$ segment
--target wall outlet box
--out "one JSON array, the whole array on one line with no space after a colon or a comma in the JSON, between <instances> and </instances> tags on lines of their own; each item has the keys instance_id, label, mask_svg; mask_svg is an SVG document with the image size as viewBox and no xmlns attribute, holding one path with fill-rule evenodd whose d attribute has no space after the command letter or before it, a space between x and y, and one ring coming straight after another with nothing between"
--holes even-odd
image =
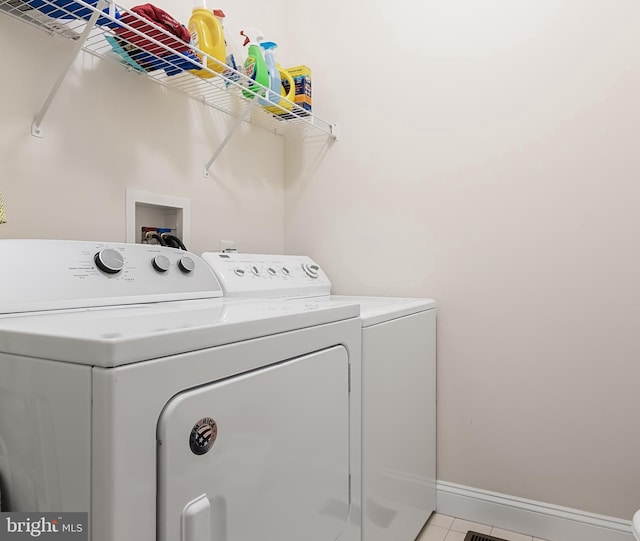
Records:
<instances>
[{"instance_id":1,"label":"wall outlet box","mask_svg":"<svg viewBox=\"0 0 640 541\"><path fill-rule=\"evenodd\" d=\"M162 194L158 194L136 190L128 189L126 193L126 232L125 241L129 243L140 243L144 241L142 234L145 227L161 228L171 230L188 248L190 241L190 200Z\"/></svg>"}]
</instances>

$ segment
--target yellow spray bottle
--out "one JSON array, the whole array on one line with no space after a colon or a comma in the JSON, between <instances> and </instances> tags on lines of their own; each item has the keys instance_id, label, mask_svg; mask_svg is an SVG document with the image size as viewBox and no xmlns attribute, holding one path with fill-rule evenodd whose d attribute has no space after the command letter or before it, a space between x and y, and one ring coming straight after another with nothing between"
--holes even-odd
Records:
<instances>
[{"instance_id":1,"label":"yellow spray bottle","mask_svg":"<svg viewBox=\"0 0 640 541\"><path fill-rule=\"evenodd\" d=\"M203 78L209 78L225 71L226 67L226 50L223 32L222 20L225 16L221 9L212 11L207 9L203 0L196 0L188 25L193 46L207 55L198 54L201 63L209 69L189 70L194 74Z\"/></svg>"}]
</instances>

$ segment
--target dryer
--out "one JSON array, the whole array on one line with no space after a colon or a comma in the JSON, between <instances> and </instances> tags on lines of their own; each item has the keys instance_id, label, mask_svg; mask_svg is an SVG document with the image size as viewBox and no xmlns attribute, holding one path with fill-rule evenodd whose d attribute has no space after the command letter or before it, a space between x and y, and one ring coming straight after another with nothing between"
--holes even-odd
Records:
<instances>
[{"instance_id":1,"label":"dryer","mask_svg":"<svg viewBox=\"0 0 640 541\"><path fill-rule=\"evenodd\" d=\"M362 346L362 525L364 541L414 541L435 508L436 491L436 305L432 299L347 296L331 295L331 282L320 266L309 257L255 254L208 252L202 258L213 267L227 298L309 298L328 305L337 302L357 303L360 307Z\"/></svg>"},{"instance_id":2,"label":"dryer","mask_svg":"<svg viewBox=\"0 0 640 541\"><path fill-rule=\"evenodd\" d=\"M278 300L226 301L214 273L198 255L160 246L75 241L0 240L2 296L0 300L0 482L3 511L88 513L91 541L207 541L360 540L359 487L352 487L352 473L360 471L360 329L358 305L346 302L328 306L309 298L294 302Z\"/></svg>"}]
</instances>

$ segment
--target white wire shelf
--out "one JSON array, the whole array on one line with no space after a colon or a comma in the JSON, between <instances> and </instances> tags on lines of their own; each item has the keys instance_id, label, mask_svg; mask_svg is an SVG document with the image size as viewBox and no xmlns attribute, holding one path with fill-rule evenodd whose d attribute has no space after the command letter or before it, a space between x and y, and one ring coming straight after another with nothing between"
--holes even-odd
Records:
<instances>
[{"instance_id":1,"label":"white wire shelf","mask_svg":"<svg viewBox=\"0 0 640 541\"><path fill-rule=\"evenodd\" d=\"M32 135L42 136L41 124L70 67L80 50L117 64L126 69L234 117L236 122L205 167L205 174L239 125L244 122L249 122L281 135L291 131L313 129L337 139L337 126L282 97L277 104L267 99L268 90L239 71L232 69L206 54L138 12L124 8L107 0L4 0L0 0L0 12L75 43L69 59L32 125ZM195 70L211 76L204 79L188 70Z\"/></svg>"}]
</instances>

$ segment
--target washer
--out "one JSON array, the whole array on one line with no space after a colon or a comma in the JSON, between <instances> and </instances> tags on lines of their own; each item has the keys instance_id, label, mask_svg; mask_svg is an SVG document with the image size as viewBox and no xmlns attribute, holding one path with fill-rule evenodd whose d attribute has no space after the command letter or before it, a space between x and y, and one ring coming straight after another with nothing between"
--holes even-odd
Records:
<instances>
[{"instance_id":1,"label":"washer","mask_svg":"<svg viewBox=\"0 0 640 541\"><path fill-rule=\"evenodd\" d=\"M91 541L205 541L360 540L360 489L352 484L352 472L360 473L360 328L357 305L343 302L327 305L314 299L225 301L214 273L198 255L159 246L70 241L1 240L0 245L0 282L5 293L0 301L0 477L3 511L88 512Z\"/></svg>"},{"instance_id":2,"label":"washer","mask_svg":"<svg viewBox=\"0 0 640 541\"><path fill-rule=\"evenodd\" d=\"M318 264L309 257L208 252L203 254L203 259L212 266L227 296L237 298L282 297L290 299L311 298L323 303L346 302L359 304L362 342L362 420L363 426L362 455L362 500L363 504L362 523L364 541L414 541L435 508L436 488L436 303L430 299L337 296L330 294L331 282Z\"/></svg>"}]
</instances>

